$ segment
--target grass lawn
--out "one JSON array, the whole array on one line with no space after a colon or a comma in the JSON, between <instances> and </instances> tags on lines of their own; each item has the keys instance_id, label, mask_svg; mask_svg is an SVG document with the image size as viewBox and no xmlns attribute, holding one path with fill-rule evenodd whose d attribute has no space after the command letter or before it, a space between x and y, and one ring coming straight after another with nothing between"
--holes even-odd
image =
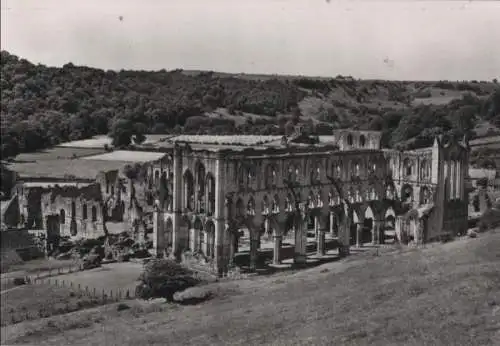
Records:
<instances>
[{"instance_id":1,"label":"grass lawn","mask_svg":"<svg viewBox=\"0 0 500 346\"><path fill-rule=\"evenodd\" d=\"M82 309L86 307L95 306L101 304L101 300L91 298L75 291L66 288L56 287L47 284L38 284L36 285L29 285L19 286L2 293L1 296L1 325L3 326L16 323L22 320L39 318L40 316L45 317L61 314Z\"/></svg>"},{"instance_id":2,"label":"grass lawn","mask_svg":"<svg viewBox=\"0 0 500 346\"><path fill-rule=\"evenodd\" d=\"M37 273L46 272L50 270L56 270L59 268L68 268L70 265L75 266L77 262L73 260L63 260L49 259L41 258L17 264L13 264L6 267L7 268L2 268L2 278L7 277L13 277L25 275L32 275Z\"/></svg>"},{"instance_id":3,"label":"grass lawn","mask_svg":"<svg viewBox=\"0 0 500 346\"><path fill-rule=\"evenodd\" d=\"M112 263L106 264L99 268L60 275L56 278L68 282L72 282L74 286L77 286L93 288L100 292L104 289L107 291L111 290L115 291L120 290L124 292L128 289L131 294L134 292L138 282L137 280L143 268L142 264L127 262L121 263Z\"/></svg>"},{"instance_id":4,"label":"grass lawn","mask_svg":"<svg viewBox=\"0 0 500 346\"><path fill-rule=\"evenodd\" d=\"M2 328L2 343L14 344L63 345L305 345L500 345L500 230L482 234L477 239L467 239L430 246L424 249L406 249L401 252L384 253L379 256L363 255L298 272L231 282L211 284L227 293L201 305L189 306L163 305L164 310L139 312L133 309L118 312L110 306L87 310L37 321L30 321Z\"/></svg>"}]
</instances>

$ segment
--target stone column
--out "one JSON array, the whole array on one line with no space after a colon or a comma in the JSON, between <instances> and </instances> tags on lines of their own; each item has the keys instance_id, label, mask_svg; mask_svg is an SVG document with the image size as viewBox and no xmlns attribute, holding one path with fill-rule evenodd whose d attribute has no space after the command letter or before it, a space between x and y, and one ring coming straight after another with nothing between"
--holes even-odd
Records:
<instances>
[{"instance_id":1,"label":"stone column","mask_svg":"<svg viewBox=\"0 0 500 346\"><path fill-rule=\"evenodd\" d=\"M250 270L255 272L257 268L259 240L258 238L259 238L258 230L253 229L248 231L250 231Z\"/></svg>"},{"instance_id":2,"label":"stone column","mask_svg":"<svg viewBox=\"0 0 500 346\"><path fill-rule=\"evenodd\" d=\"M237 230L232 229L231 231L230 229L230 240L229 259L229 264L230 266L234 265L234 257L238 250L238 236L236 232L239 230L235 229Z\"/></svg>"},{"instance_id":3,"label":"stone column","mask_svg":"<svg viewBox=\"0 0 500 346\"><path fill-rule=\"evenodd\" d=\"M163 214L156 209L153 214L153 251L152 251L154 256L159 256L163 254L164 247L164 233L165 231L163 225Z\"/></svg>"},{"instance_id":4,"label":"stone column","mask_svg":"<svg viewBox=\"0 0 500 346\"><path fill-rule=\"evenodd\" d=\"M326 229L320 228L318 231L317 251L317 255L320 256L324 256L325 254L325 237Z\"/></svg>"},{"instance_id":5,"label":"stone column","mask_svg":"<svg viewBox=\"0 0 500 346\"><path fill-rule=\"evenodd\" d=\"M380 242L379 238L380 232L379 234L380 225L380 221L374 220L372 226L371 233L372 239L371 240L372 245L378 245Z\"/></svg>"},{"instance_id":6,"label":"stone column","mask_svg":"<svg viewBox=\"0 0 500 346\"><path fill-rule=\"evenodd\" d=\"M302 215L297 215L295 219L294 230L295 228L295 243L294 264L305 264L307 261L306 247L307 243L307 223L304 219Z\"/></svg>"},{"instance_id":7,"label":"stone column","mask_svg":"<svg viewBox=\"0 0 500 346\"><path fill-rule=\"evenodd\" d=\"M335 236L335 231L334 222L336 222L336 220L335 216L333 212L331 212L329 213L330 229L330 234L333 239L336 235Z\"/></svg>"},{"instance_id":8,"label":"stone column","mask_svg":"<svg viewBox=\"0 0 500 346\"><path fill-rule=\"evenodd\" d=\"M215 236L215 252L214 257L216 270L219 276L222 276L227 270L227 259L224 255L224 249L228 247L227 236L225 231L226 219L227 216L225 192L225 173L223 157L219 157L216 159L215 170L215 183L216 187L215 192L215 210L214 214Z\"/></svg>"},{"instance_id":9,"label":"stone column","mask_svg":"<svg viewBox=\"0 0 500 346\"><path fill-rule=\"evenodd\" d=\"M340 226L338 238L339 242L339 257L344 257L350 255L350 246L351 220L349 213L345 209L345 214L343 215L339 226Z\"/></svg>"},{"instance_id":10,"label":"stone column","mask_svg":"<svg viewBox=\"0 0 500 346\"><path fill-rule=\"evenodd\" d=\"M363 230L363 224L361 223L357 223L356 226L356 247L358 247L359 248L363 246L362 240Z\"/></svg>"},{"instance_id":11,"label":"stone column","mask_svg":"<svg viewBox=\"0 0 500 346\"><path fill-rule=\"evenodd\" d=\"M173 163L173 168L174 180L173 184L174 189L173 194L173 214L172 245L172 254L177 260L180 257L178 252L180 241L180 231L182 212L183 190L182 177L183 173L182 168L182 151L179 146L174 146Z\"/></svg>"},{"instance_id":12,"label":"stone column","mask_svg":"<svg viewBox=\"0 0 500 346\"><path fill-rule=\"evenodd\" d=\"M405 234L406 230L404 226L404 220L402 216L398 216L396 217L395 228L397 239L400 243L405 244L407 238Z\"/></svg>"},{"instance_id":13,"label":"stone column","mask_svg":"<svg viewBox=\"0 0 500 346\"><path fill-rule=\"evenodd\" d=\"M282 239L282 235L275 232L274 231L273 237L274 242L273 257L273 264L281 264L281 255Z\"/></svg>"}]
</instances>

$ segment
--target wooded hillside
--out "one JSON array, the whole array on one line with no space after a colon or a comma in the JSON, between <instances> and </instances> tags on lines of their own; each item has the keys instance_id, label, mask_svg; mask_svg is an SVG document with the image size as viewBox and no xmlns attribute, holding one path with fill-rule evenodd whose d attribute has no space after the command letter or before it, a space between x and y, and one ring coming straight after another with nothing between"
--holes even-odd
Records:
<instances>
[{"instance_id":1,"label":"wooded hillside","mask_svg":"<svg viewBox=\"0 0 500 346\"><path fill-rule=\"evenodd\" d=\"M475 135L472 130L480 125L492 134L500 127L500 86L495 82L405 82L356 80L350 77L320 78L235 75L209 72L171 71L109 71L67 64L60 68L34 64L2 50L1 55L1 104L2 158L10 157L22 152L38 150L64 141L88 138L94 135L110 133L116 140L116 145L127 145L132 140L141 141L141 134L147 133L284 134L292 130L294 123L305 122L310 130L319 134L329 134L333 128L350 127L383 131L384 145L411 148L429 144L435 134L446 133L461 137L466 133Z\"/></svg>"}]
</instances>

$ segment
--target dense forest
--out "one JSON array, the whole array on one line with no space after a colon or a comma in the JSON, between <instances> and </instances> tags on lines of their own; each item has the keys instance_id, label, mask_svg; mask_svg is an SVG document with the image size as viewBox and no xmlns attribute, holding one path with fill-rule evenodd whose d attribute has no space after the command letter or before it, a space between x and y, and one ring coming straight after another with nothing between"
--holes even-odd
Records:
<instances>
[{"instance_id":1,"label":"dense forest","mask_svg":"<svg viewBox=\"0 0 500 346\"><path fill-rule=\"evenodd\" d=\"M19 153L42 149L64 141L83 139L99 134L111 134L116 146L128 145L131 141L142 142L145 133L272 134L287 134L297 122L305 122L309 131L319 134L330 134L332 129L349 127L383 131L384 145L403 149L429 145L436 134L448 134L459 137L465 135L476 136L474 129L478 122L489 123L493 132L500 128L500 90L496 80L492 82L400 82L356 80L350 77L318 78L267 76L261 78L210 72L166 71L110 71L67 64L60 68L34 64L2 50L1 55L1 104L2 158L12 157ZM449 95L455 95L447 102L432 102Z\"/></svg>"}]
</instances>

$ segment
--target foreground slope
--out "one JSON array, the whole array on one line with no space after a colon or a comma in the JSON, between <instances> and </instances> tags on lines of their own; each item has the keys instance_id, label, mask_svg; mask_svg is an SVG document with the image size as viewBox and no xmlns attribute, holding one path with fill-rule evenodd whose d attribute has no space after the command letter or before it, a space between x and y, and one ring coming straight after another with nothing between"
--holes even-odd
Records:
<instances>
[{"instance_id":1,"label":"foreground slope","mask_svg":"<svg viewBox=\"0 0 500 346\"><path fill-rule=\"evenodd\" d=\"M45 345L212 345L267 344L284 345L301 344L322 345L496 345L500 344L500 229L473 239L459 240L446 244L436 244L421 250L409 249L376 256L372 253L354 256L347 260L292 274L228 283L217 284L226 293L203 305L183 307L165 305L156 308L157 312L146 312L134 308L119 312L112 306L70 314L54 318L10 326L2 330L2 343L15 343Z\"/></svg>"}]
</instances>

